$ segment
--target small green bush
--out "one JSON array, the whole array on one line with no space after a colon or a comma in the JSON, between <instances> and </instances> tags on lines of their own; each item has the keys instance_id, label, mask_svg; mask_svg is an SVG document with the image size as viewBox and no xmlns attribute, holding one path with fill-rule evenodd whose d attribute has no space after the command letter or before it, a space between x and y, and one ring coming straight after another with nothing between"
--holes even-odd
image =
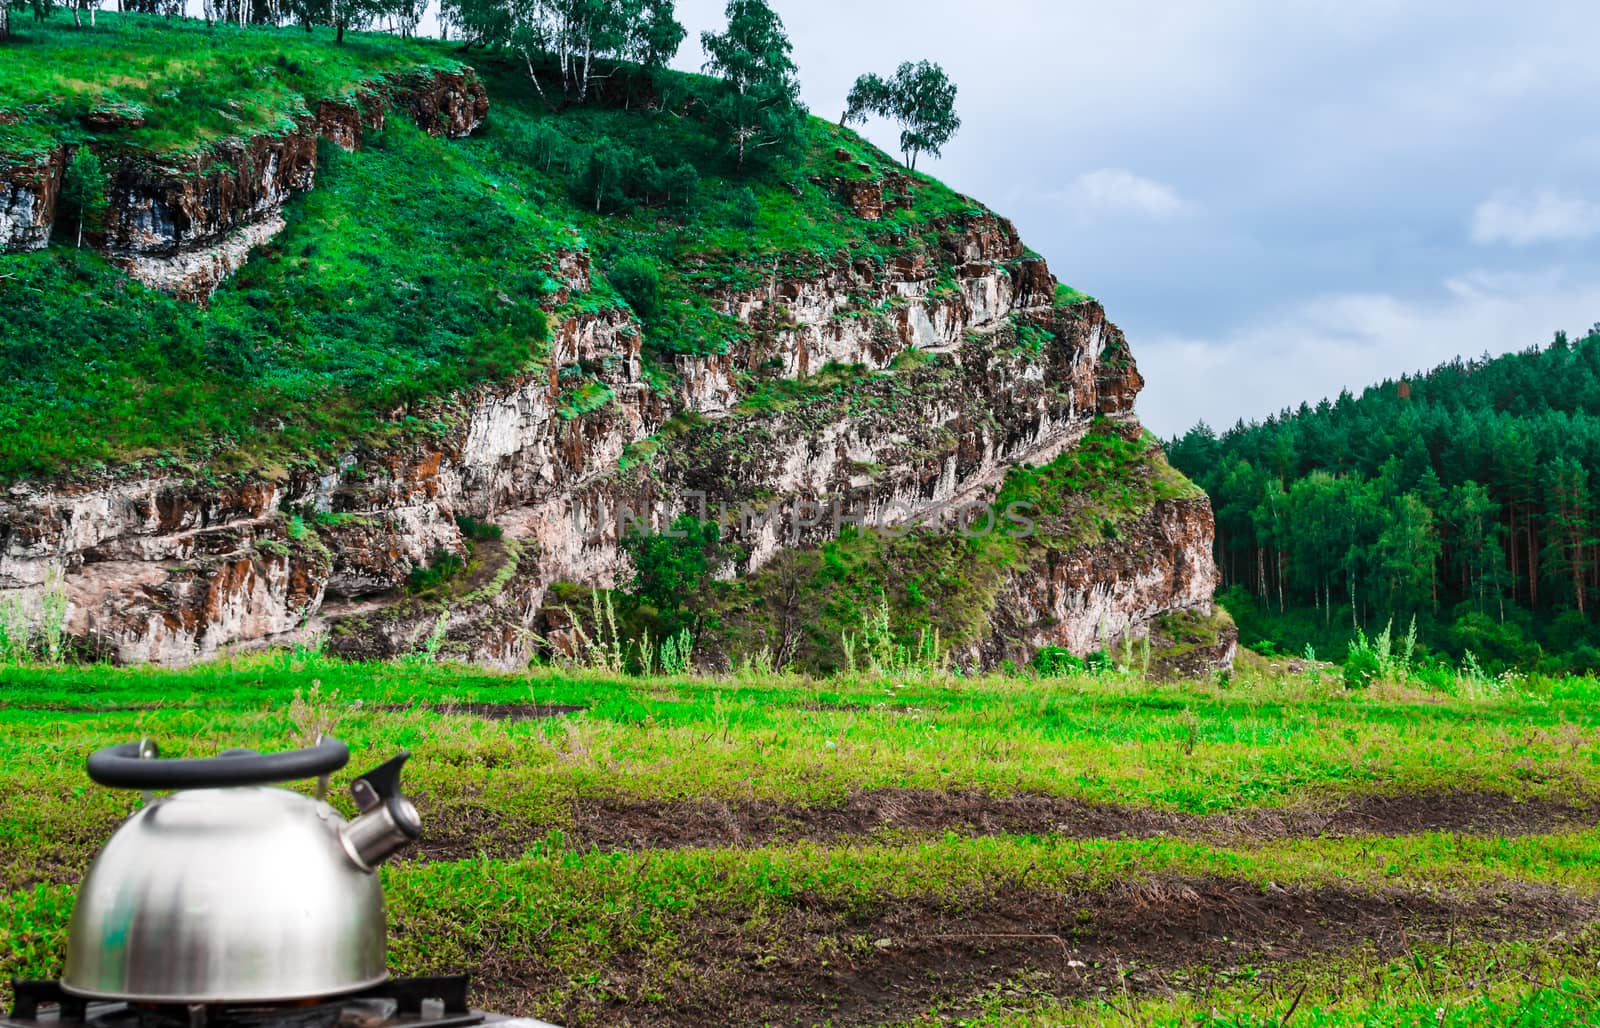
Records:
<instances>
[{"instance_id":1,"label":"small green bush","mask_svg":"<svg viewBox=\"0 0 1600 1028\"><path fill-rule=\"evenodd\" d=\"M761 205L754 191L748 185L736 190L731 199L731 221L737 227L748 230L756 228L759 221Z\"/></svg>"},{"instance_id":2,"label":"small green bush","mask_svg":"<svg viewBox=\"0 0 1600 1028\"><path fill-rule=\"evenodd\" d=\"M1055 646L1046 646L1039 649L1032 658L1031 665L1040 675L1047 677L1059 677L1084 673L1087 669L1086 662L1063 647Z\"/></svg>"},{"instance_id":3,"label":"small green bush","mask_svg":"<svg viewBox=\"0 0 1600 1028\"><path fill-rule=\"evenodd\" d=\"M1367 688L1378 678L1382 669L1378 654L1369 646L1356 647L1352 645L1343 670L1343 677L1346 688L1354 690Z\"/></svg>"},{"instance_id":4,"label":"small green bush","mask_svg":"<svg viewBox=\"0 0 1600 1028\"><path fill-rule=\"evenodd\" d=\"M1033 669L1043 677L1063 677L1078 674L1099 674L1116 669L1116 662L1103 651L1094 651L1081 659L1062 646L1045 646L1036 652L1031 662Z\"/></svg>"},{"instance_id":5,"label":"small green bush","mask_svg":"<svg viewBox=\"0 0 1600 1028\"><path fill-rule=\"evenodd\" d=\"M465 570L465 562L457 554L441 549L435 552L430 564L426 567L419 566L412 569L407 580L407 591L413 594L420 594L435 590Z\"/></svg>"},{"instance_id":6,"label":"small green bush","mask_svg":"<svg viewBox=\"0 0 1600 1028\"><path fill-rule=\"evenodd\" d=\"M464 537L471 541L478 542L491 542L500 541L503 536L503 529L499 526L478 520L466 515L459 515L455 520L458 528Z\"/></svg>"},{"instance_id":7,"label":"small green bush","mask_svg":"<svg viewBox=\"0 0 1600 1028\"><path fill-rule=\"evenodd\" d=\"M643 256L631 255L622 258L609 269L608 279L640 319L648 322L658 317L661 311L661 278L657 263Z\"/></svg>"}]
</instances>

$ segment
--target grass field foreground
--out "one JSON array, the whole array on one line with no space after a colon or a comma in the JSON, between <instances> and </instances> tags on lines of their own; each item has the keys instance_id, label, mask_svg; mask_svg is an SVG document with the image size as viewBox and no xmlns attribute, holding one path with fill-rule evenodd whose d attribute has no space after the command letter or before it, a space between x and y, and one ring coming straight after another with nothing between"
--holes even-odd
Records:
<instances>
[{"instance_id":1,"label":"grass field foreground","mask_svg":"<svg viewBox=\"0 0 1600 1028\"><path fill-rule=\"evenodd\" d=\"M1600 986L1593 923L1600 882L1600 686L1588 679L1510 680L1498 694L1459 698L1387 683L1352 693L1329 671L1264 669L1227 679L1155 684L1124 673L1073 678L833 677L626 678L579 671L503 676L431 664L347 665L303 651L188 669L8 668L0 700L0 952L5 976L56 974L75 881L137 796L94 787L82 775L82 756L97 745L150 735L172 756L240 744L275 749L330 728L355 752L334 787L401 746L416 753L406 772L427 826L419 851L383 872L391 910L391 965L401 974L473 969L481 1002L570 1024L821 1023L844 1024L1585 1024Z\"/></svg>"}]
</instances>

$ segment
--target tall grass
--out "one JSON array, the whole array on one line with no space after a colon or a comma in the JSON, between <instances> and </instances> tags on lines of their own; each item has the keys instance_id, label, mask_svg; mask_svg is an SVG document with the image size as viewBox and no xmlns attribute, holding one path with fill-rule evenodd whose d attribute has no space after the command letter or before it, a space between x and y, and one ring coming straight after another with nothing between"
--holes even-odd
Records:
<instances>
[{"instance_id":1,"label":"tall grass","mask_svg":"<svg viewBox=\"0 0 1600 1028\"><path fill-rule=\"evenodd\" d=\"M943 674L952 667L948 648L942 643L940 629L936 626L920 628L914 642L902 642L892 623L887 599L881 597L877 605L861 609L861 632L844 632L841 639L847 673L862 671L877 675L916 673Z\"/></svg>"},{"instance_id":2,"label":"tall grass","mask_svg":"<svg viewBox=\"0 0 1600 1028\"><path fill-rule=\"evenodd\" d=\"M1358 626L1349 645L1341 676L1348 689L1364 689L1380 682L1442 691L1465 698L1480 698L1498 695L1519 677L1513 671L1493 676L1483 669L1473 652L1468 649L1459 664L1418 658L1417 618L1413 617L1404 636L1396 639L1393 634L1393 619L1388 622L1380 633L1370 638Z\"/></svg>"},{"instance_id":3,"label":"tall grass","mask_svg":"<svg viewBox=\"0 0 1600 1028\"><path fill-rule=\"evenodd\" d=\"M0 598L0 667L14 667L35 662L58 666L66 661L66 622L70 607L61 569L51 568L35 604L31 606L23 595L11 594Z\"/></svg>"}]
</instances>

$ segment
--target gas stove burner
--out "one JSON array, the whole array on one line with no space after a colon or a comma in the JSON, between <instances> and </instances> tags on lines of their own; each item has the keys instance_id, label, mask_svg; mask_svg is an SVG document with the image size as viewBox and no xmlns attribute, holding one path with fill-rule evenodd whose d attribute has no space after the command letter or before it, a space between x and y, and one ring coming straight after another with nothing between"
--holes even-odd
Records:
<instances>
[{"instance_id":1,"label":"gas stove burner","mask_svg":"<svg viewBox=\"0 0 1600 1028\"><path fill-rule=\"evenodd\" d=\"M14 1004L10 1016L0 1016L0 1028L464 1028L480 1024L497 1028L554 1028L540 1021L509 1018L467 1006L468 976L395 978L359 992L318 1001L277 1004L135 1004L86 1000L64 990L58 981L13 980Z\"/></svg>"},{"instance_id":2,"label":"gas stove burner","mask_svg":"<svg viewBox=\"0 0 1600 1028\"><path fill-rule=\"evenodd\" d=\"M223 1005L132 1005L129 1009L135 1028L342 1028L344 1021L342 1004L336 1002L291 1006L234 1007Z\"/></svg>"}]
</instances>

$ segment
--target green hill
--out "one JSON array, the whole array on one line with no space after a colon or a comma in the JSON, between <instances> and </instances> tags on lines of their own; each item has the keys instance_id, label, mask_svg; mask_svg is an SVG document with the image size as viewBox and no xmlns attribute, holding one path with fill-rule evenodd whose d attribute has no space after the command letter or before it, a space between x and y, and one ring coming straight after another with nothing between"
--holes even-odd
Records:
<instances>
[{"instance_id":1,"label":"green hill","mask_svg":"<svg viewBox=\"0 0 1600 1028\"><path fill-rule=\"evenodd\" d=\"M608 659L648 664L663 637L675 639L672 659L723 667L764 652L777 663L830 669L863 660L991 667L1048 652L1052 668L1109 648L1156 668L1225 666L1233 654L1232 624L1212 607L1211 517L1205 498L1171 470L1133 412L1142 381L1124 336L1091 298L1058 282L1009 221L834 124L803 114L785 58L759 110L742 107L750 84L610 59L591 68L585 97L554 56L503 48L334 33L107 15L95 29L28 23L6 44L5 156L0 158L0 376L0 482L22 483L0 497L0 602L37 620L53 609L81 652L124 661L183 662L234 647L316 636L348 658L426 652L511 667L592 646L609 629ZM16 634L35 650L55 635L30 624ZM598 610L615 599L623 635Z\"/></svg>"},{"instance_id":2,"label":"green hill","mask_svg":"<svg viewBox=\"0 0 1600 1028\"><path fill-rule=\"evenodd\" d=\"M909 174L849 130L811 118L800 163L764 177L738 176L708 124L684 113L711 83L699 76L615 67L599 102L553 114L520 70L482 52L470 55L492 94L493 114L470 140L436 140L393 118L351 154L323 141L316 188L287 203L287 226L202 308L132 284L89 248L76 248L77 212L65 198L49 250L1 259L0 301L13 321L0 341L0 372L12 386L0 400L0 477L47 475L136 460L244 471L312 459L451 417L437 402L466 384L538 370L546 349L547 318L627 304L641 318L650 373L670 377L672 353L722 353L750 329L717 309L714 295L780 273L822 268L844 257L878 262L928 251L951 220L983 214L982 208L926 176ZM68 143L145 154L204 153L223 134L286 132L325 98L350 96L362 83L455 64L459 53L439 43L357 34L342 48L296 29L218 28L107 14L96 32L76 32L59 20L28 29L7 45L0 111L21 119L0 131L0 150L15 159ZM903 191L891 214L864 221L830 183L890 175ZM566 296L558 277L559 256L574 249L592 256L596 273L590 290ZM83 119L98 109L137 113L143 124L90 130Z\"/></svg>"}]
</instances>

